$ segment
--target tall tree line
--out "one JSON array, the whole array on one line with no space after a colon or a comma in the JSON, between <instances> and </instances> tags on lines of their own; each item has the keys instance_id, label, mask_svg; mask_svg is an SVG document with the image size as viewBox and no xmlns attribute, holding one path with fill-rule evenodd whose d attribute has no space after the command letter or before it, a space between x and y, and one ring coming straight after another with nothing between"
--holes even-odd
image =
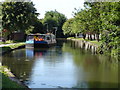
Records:
<instances>
[{"instance_id":1,"label":"tall tree line","mask_svg":"<svg viewBox=\"0 0 120 90\"><path fill-rule=\"evenodd\" d=\"M67 20L64 24L62 28L65 34L69 35L74 34L72 35L82 33L83 35L84 40L85 38L87 33L89 41L90 40L97 39L98 42L101 39L102 43L101 47L100 47L103 52L109 51L113 57L114 56L119 57L120 53L120 21L120 2L85 2L84 5L85 9L82 9L78 11L74 14L74 18ZM94 38L92 38L92 35L94 35ZM101 35L101 38L99 36Z\"/></svg>"},{"instance_id":2,"label":"tall tree line","mask_svg":"<svg viewBox=\"0 0 120 90\"><path fill-rule=\"evenodd\" d=\"M25 33L29 32L30 28L35 25L35 22L39 20L37 19L38 13L36 13L36 8L35 8L33 3L31 2L3 2L1 6L2 6L2 28L3 36L8 36L12 35L12 33L16 32L20 32ZM13 38L8 38L11 39Z\"/></svg>"},{"instance_id":3,"label":"tall tree line","mask_svg":"<svg viewBox=\"0 0 120 90\"><path fill-rule=\"evenodd\" d=\"M2 29L1 29L3 33L2 33L4 37L6 37L12 35L12 33L17 32L21 32L26 34L35 33L46 33L49 31L51 33L57 34L57 37L62 37L64 36L62 28L63 23L66 21L66 16L61 13L57 12L56 10L54 11L48 11L45 13L45 17L42 19L38 19L38 15L40 14L35 12L37 11L36 8L34 6L33 2L23 2L25 1L19 2L15 2L13 1L15 0L11 0L14 2L4 2L2 3L0 9L1 7L2 13L1 15L0 13L0 17L2 17ZM48 31L47 30L48 28Z\"/></svg>"}]
</instances>

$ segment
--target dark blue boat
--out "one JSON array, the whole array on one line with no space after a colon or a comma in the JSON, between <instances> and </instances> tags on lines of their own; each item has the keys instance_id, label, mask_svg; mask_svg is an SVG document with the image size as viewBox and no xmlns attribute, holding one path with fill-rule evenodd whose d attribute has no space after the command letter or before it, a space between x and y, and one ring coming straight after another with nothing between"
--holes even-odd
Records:
<instances>
[{"instance_id":1,"label":"dark blue boat","mask_svg":"<svg viewBox=\"0 0 120 90\"><path fill-rule=\"evenodd\" d=\"M54 34L49 33L47 34L30 34L27 36L26 43L26 48L39 48L50 47L50 46L55 44L56 43L56 39Z\"/></svg>"}]
</instances>

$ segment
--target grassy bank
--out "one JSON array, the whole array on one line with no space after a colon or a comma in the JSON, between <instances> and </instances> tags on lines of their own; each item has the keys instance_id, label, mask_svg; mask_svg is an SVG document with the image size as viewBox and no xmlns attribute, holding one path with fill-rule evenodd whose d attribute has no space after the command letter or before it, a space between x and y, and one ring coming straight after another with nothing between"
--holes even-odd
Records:
<instances>
[{"instance_id":1,"label":"grassy bank","mask_svg":"<svg viewBox=\"0 0 120 90\"><path fill-rule=\"evenodd\" d=\"M89 41L91 40L80 38L68 37L70 38L66 38L68 39L81 40L87 41L93 44L100 46L102 42L100 40L99 42L95 40Z\"/></svg>"},{"instance_id":2,"label":"grassy bank","mask_svg":"<svg viewBox=\"0 0 120 90\"><path fill-rule=\"evenodd\" d=\"M17 82L12 80L11 78L10 80L10 77L15 78L15 76L4 66L0 66L0 77L2 81L1 80L2 85L2 89L13 89L13 88L26 90L27 88L21 84Z\"/></svg>"},{"instance_id":3,"label":"grassy bank","mask_svg":"<svg viewBox=\"0 0 120 90\"><path fill-rule=\"evenodd\" d=\"M25 89L29 89L27 87L20 82L19 83L19 79L18 81L15 76L6 68L8 67L0 66L0 75L2 79L2 89L14 89L12 88L27 90ZM13 44L12 44L5 46L0 47L0 48L2 52L1 53L3 54L13 50L19 48L23 47L25 44L26 43L15 43Z\"/></svg>"},{"instance_id":4,"label":"grassy bank","mask_svg":"<svg viewBox=\"0 0 120 90\"><path fill-rule=\"evenodd\" d=\"M2 78L2 89L8 89L12 88L10 89L15 88L26 88L20 85L14 81L13 81L6 75L2 73L1 72Z\"/></svg>"},{"instance_id":5,"label":"grassy bank","mask_svg":"<svg viewBox=\"0 0 120 90\"><path fill-rule=\"evenodd\" d=\"M97 47L97 52L98 54L104 54L108 56L111 56L112 58L114 58L115 61L118 61L119 59L118 57L119 55L118 55L118 52L113 49L111 51L109 49L106 49L105 47L100 47L103 46L103 44L102 41L100 41L99 42L95 40L92 40L92 41L88 40L88 39L83 39L83 38L74 38L74 37L69 37L69 38L67 38L68 40L81 40L81 41L85 41L86 43L88 43L93 46ZM114 55L112 55L113 53ZM117 52L117 53L116 52Z\"/></svg>"},{"instance_id":6,"label":"grassy bank","mask_svg":"<svg viewBox=\"0 0 120 90\"><path fill-rule=\"evenodd\" d=\"M12 50L19 48L25 45L25 43L15 43L15 44L4 46L0 47L1 51L2 51L1 54L5 53Z\"/></svg>"},{"instance_id":7,"label":"grassy bank","mask_svg":"<svg viewBox=\"0 0 120 90\"><path fill-rule=\"evenodd\" d=\"M15 43L15 44L7 46L2 47L2 49L7 48L5 47L12 49L18 48L19 47L25 45L25 43Z\"/></svg>"},{"instance_id":8,"label":"grassy bank","mask_svg":"<svg viewBox=\"0 0 120 90\"><path fill-rule=\"evenodd\" d=\"M0 44L6 44L15 43L17 43L11 40L7 40L6 42L0 42Z\"/></svg>"},{"instance_id":9,"label":"grassy bank","mask_svg":"<svg viewBox=\"0 0 120 90\"><path fill-rule=\"evenodd\" d=\"M18 40L20 41L16 40L8 40L4 42L0 42L0 46L2 44L6 44L17 43L24 42L22 41Z\"/></svg>"}]
</instances>

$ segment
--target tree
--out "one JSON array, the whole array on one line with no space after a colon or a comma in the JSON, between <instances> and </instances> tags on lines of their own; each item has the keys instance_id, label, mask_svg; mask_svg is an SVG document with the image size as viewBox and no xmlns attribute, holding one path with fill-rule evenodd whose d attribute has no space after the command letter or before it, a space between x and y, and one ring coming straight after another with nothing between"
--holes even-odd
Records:
<instances>
[{"instance_id":1,"label":"tree","mask_svg":"<svg viewBox=\"0 0 120 90\"><path fill-rule=\"evenodd\" d=\"M0 1L0 35L1 37L2 29L2 3Z\"/></svg>"},{"instance_id":2,"label":"tree","mask_svg":"<svg viewBox=\"0 0 120 90\"><path fill-rule=\"evenodd\" d=\"M54 27L57 27L57 33L56 33L57 35L56 35L57 37L63 37L63 30L62 30L63 23L66 21L66 18L65 15L62 14L58 12L55 10L55 11L48 11L45 13L45 16L43 20L43 25L44 25L44 27L46 27L46 30L47 30L47 26L50 33L51 32L55 34L55 30ZM46 31L47 32L47 31Z\"/></svg>"},{"instance_id":3,"label":"tree","mask_svg":"<svg viewBox=\"0 0 120 90\"><path fill-rule=\"evenodd\" d=\"M101 23L100 12L100 4L102 3L96 2L87 3L89 2L85 3L87 5L84 6L87 6L88 4L89 8L88 6L89 11L88 12L91 20L89 21L90 23L90 27L89 27L92 34L94 34L94 40L95 38L95 33L96 35L97 41L99 41L99 36L101 28L101 25L102 21Z\"/></svg>"},{"instance_id":4,"label":"tree","mask_svg":"<svg viewBox=\"0 0 120 90\"><path fill-rule=\"evenodd\" d=\"M8 30L10 34L14 32L15 31L25 32L25 30L26 30L32 25L33 25L34 22L37 18L38 13L37 15L36 10L34 7L34 6L32 2L4 2L2 5L2 17L3 15L2 20L2 24L3 28Z\"/></svg>"},{"instance_id":5,"label":"tree","mask_svg":"<svg viewBox=\"0 0 120 90\"><path fill-rule=\"evenodd\" d=\"M120 54L120 22L120 2L86 2L84 3L85 9L81 10L77 10L74 15L74 18L68 20L64 23L63 28L64 34L68 34L69 35L77 33L82 32L84 37L83 37L85 40L85 34L89 34L88 39L92 40L92 39L91 35L94 34L99 42L99 34L101 34L102 45L100 46L102 51L104 52L109 51L111 55L118 57Z\"/></svg>"},{"instance_id":6,"label":"tree","mask_svg":"<svg viewBox=\"0 0 120 90\"><path fill-rule=\"evenodd\" d=\"M72 30L72 25L74 21L74 18L70 18L72 19L69 19L64 23L62 28L65 35L73 35Z\"/></svg>"},{"instance_id":7,"label":"tree","mask_svg":"<svg viewBox=\"0 0 120 90\"><path fill-rule=\"evenodd\" d=\"M101 15L102 27L102 34L101 32L102 36L102 40L103 44L101 45L105 48L101 50L105 51L104 52L108 51L112 54L111 55L118 57L120 52L119 49L120 49L119 44L120 46L120 36L119 38L120 34L120 14L119 16L120 12L120 2L103 2L105 3L101 3L101 7L100 12L101 10L101 14L100 17ZM101 9L105 8L104 9L104 10Z\"/></svg>"},{"instance_id":8,"label":"tree","mask_svg":"<svg viewBox=\"0 0 120 90\"><path fill-rule=\"evenodd\" d=\"M34 22L33 27L34 27L32 32L30 33L45 33L45 30L43 30L43 25L41 21L41 20L38 19L38 20Z\"/></svg>"}]
</instances>

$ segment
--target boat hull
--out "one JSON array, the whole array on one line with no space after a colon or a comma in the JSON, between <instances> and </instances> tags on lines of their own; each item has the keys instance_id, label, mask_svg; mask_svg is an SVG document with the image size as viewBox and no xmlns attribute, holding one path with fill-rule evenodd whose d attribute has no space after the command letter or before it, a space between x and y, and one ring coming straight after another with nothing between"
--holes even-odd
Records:
<instances>
[{"instance_id":1,"label":"boat hull","mask_svg":"<svg viewBox=\"0 0 120 90\"><path fill-rule=\"evenodd\" d=\"M34 44L26 44L26 48L47 48L51 47L55 45L55 43L53 44L46 44L36 43Z\"/></svg>"},{"instance_id":2,"label":"boat hull","mask_svg":"<svg viewBox=\"0 0 120 90\"><path fill-rule=\"evenodd\" d=\"M34 44L26 44L26 48L34 48Z\"/></svg>"},{"instance_id":3,"label":"boat hull","mask_svg":"<svg viewBox=\"0 0 120 90\"><path fill-rule=\"evenodd\" d=\"M42 44L36 43L38 44L34 44L34 48L49 48L51 46L47 44Z\"/></svg>"}]
</instances>

